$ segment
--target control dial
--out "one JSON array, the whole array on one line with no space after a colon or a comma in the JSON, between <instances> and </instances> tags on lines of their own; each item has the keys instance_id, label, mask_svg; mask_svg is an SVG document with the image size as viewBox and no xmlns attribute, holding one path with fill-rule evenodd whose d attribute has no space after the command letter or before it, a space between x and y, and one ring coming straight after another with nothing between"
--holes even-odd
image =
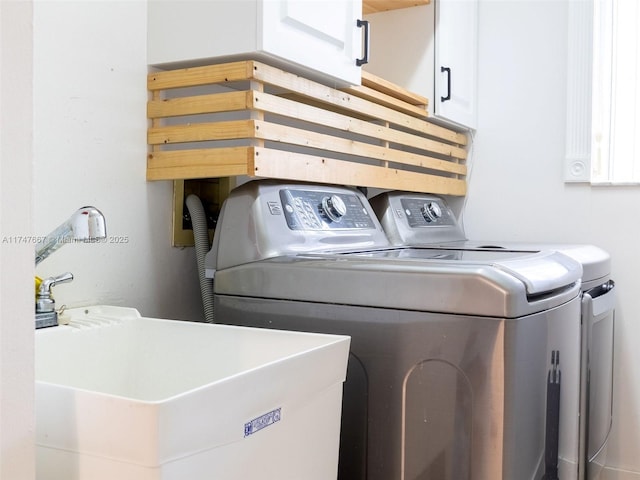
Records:
<instances>
[{"instance_id":1,"label":"control dial","mask_svg":"<svg viewBox=\"0 0 640 480\"><path fill-rule=\"evenodd\" d=\"M426 221L429 222L435 221L442 217L442 211L440 205L436 202L431 201L425 203L421 209L421 212Z\"/></svg>"},{"instance_id":2,"label":"control dial","mask_svg":"<svg viewBox=\"0 0 640 480\"><path fill-rule=\"evenodd\" d=\"M337 195L331 195L331 196L323 198L322 203L322 210L325 215L330 219L335 222L339 222L343 216L347 213L347 209L345 204L341 197Z\"/></svg>"}]
</instances>

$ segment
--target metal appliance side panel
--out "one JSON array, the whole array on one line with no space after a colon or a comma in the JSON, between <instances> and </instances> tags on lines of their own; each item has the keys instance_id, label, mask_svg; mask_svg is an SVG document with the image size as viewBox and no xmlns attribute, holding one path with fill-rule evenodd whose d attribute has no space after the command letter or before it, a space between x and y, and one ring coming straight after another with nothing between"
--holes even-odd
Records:
<instances>
[{"instance_id":1,"label":"metal appliance side panel","mask_svg":"<svg viewBox=\"0 0 640 480\"><path fill-rule=\"evenodd\" d=\"M505 329L505 364L507 383L505 387L505 414L504 418L506 435L504 452L505 464L504 479L519 479L536 480L541 479L545 471L546 422L548 405L549 381L552 352L559 352L560 391L559 428L557 464L560 479L577 479L579 448L578 444L579 408L580 297L568 303L535 316L507 321Z\"/></svg>"},{"instance_id":2,"label":"metal appliance side panel","mask_svg":"<svg viewBox=\"0 0 640 480\"><path fill-rule=\"evenodd\" d=\"M343 419L339 480L437 479L442 480L510 480L537 479L544 447L545 396L550 348L560 349L570 358L579 327L579 298L553 310L512 320L497 318L403 311L399 310L215 295L216 316L226 323L271 328L351 335L351 353L343 402ZM567 377L563 411L571 411L562 425L561 453L575 462L577 454L567 442L568 430L577 430L578 385L572 385L571 378L579 368L568 360L561 366Z\"/></svg>"},{"instance_id":3,"label":"metal appliance side panel","mask_svg":"<svg viewBox=\"0 0 640 480\"><path fill-rule=\"evenodd\" d=\"M585 292L582 301L583 345L582 353L585 357L582 362L581 383L581 409L584 413L581 428L581 466L586 473L586 480L598 479L606 462L607 444L612 425L613 407L613 360L615 317L615 285L612 280Z\"/></svg>"}]
</instances>

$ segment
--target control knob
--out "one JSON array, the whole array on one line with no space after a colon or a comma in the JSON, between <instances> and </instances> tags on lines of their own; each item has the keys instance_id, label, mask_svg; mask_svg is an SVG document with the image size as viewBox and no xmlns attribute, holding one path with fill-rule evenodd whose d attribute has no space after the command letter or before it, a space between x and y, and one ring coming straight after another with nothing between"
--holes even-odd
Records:
<instances>
[{"instance_id":1,"label":"control knob","mask_svg":"<svg viewBox=\"0 0 640 480\"><path fill-rule=\"evenodd\" d=\"M330 219L335 222L339 222L343 216L347 213L347 209L345 204L341 197L337 195L331 195L331 196L323 198L322 203L322 210L325 215Z\"/></svg>"},{"instance_id":2,"label":"control knob","mask_svg":"<svg viewBox=\"0 0 640 480\"><path fill-rule=\"evenodd\" d=\"M421 212L426 221L429 222L435 221L442 217L442 211L440 205L436 202L431 201L426 203L425 203L421 209Z\"/></svg>"}]
</instances>

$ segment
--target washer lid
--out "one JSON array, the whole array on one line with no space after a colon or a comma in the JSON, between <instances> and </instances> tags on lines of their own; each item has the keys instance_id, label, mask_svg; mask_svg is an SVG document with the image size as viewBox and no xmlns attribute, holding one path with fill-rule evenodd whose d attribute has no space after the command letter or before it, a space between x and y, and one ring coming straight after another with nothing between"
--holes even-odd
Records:
<instances>
[{"instance_id":1,"label":"washer lid","mask_svg":"<svg viewBox=\"0 0 640 480\"><path fill-rule=\"evenodd\" d=\"M544 252L513 257L498 255L484 261L453 257L455 252L433 250L401 249L344 254L303 254L278 257L216 271L214 287L216 295L230 295L318 303L330 303L368 307L515 318L559 306L578 295L581 266L567 257L555 252ZM426 258L416 259L417 254Z\"/></svg>"}]
</instances>

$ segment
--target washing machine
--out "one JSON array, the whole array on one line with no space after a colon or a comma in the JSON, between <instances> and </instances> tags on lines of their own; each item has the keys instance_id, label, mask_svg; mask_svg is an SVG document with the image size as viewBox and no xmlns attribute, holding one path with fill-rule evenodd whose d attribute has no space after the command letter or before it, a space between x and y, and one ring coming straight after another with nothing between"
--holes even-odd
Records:
<instances>
[{"instance_id":1,"label":"washing machine","mask_svg":"<svg viewBox=\"0 0 640 480\"><path fill-rule=\"evenodd\" d=\"M545 473L545 440L549 435L549 419L554 419L562 454L563 439L578 431L577 416L557 421L558 415L578 409L581 264L557 252L490 251L393 247L365 196L359 190L334 186L286 183L263 180L249 182L232 191L222 208L211 249L205 260L207 277L213 278L214 302L218 322L249 326L351 335L351 350L344 389L338 478L342 480L539 480ZM307 427L311 431L324 427L311 421ZM550 410L546 398L554 398L558 404Z\"/></svg>"},{"instance_id":2,"label":"washing machine","mask_svg":"<svg viewBox=\"0 0 640 480\"><path fill-rule=\"evenodd\" d=\"M610 254L595 245L481 241L468 240L453 213L443 198L437 196L404 192L386 192L372 198L370 202L384 229L390 242L396 246L430 247L436 249L496 251L504 250L534 252L544 250L556 250L576 260L583 267L582 288L580 370L580 408L578 412L579 430L574 437L566 438L566 451L575 452L576 448L571 444L578 444L578 457L562 456L561 463L562 478L599 479L605 463L608 440L611 431L613 408L613 358L615 311L615 283L610 277Z\"/></svg>"}]
</instances>

